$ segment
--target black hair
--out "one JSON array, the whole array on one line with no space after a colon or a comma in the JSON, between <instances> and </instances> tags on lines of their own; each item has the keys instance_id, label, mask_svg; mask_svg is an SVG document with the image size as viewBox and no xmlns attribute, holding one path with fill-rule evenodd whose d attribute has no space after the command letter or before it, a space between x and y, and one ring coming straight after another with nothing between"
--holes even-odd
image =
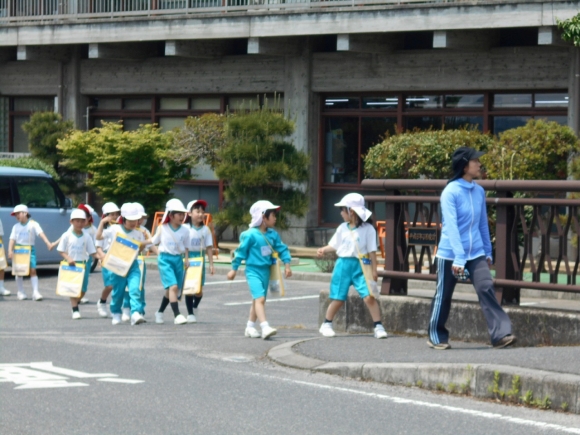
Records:
<instances>
[{"instance_id":1,"label":"black hair","mask_svg":"<svg viewBox=\"0 0 580 435\"><path fill-rule=\"evenodd\" d=\"M269 219L270 215L270 214L274 213L276 216L278 213L278 209L269 209L264 212L264 214L265 218Z\"/></svg>"}]
</instances>

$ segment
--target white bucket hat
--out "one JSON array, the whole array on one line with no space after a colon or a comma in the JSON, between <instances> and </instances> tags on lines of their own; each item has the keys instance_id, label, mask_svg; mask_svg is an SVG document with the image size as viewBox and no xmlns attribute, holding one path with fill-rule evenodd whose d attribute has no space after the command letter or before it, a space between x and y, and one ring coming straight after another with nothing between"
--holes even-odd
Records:
<instances>
[{"instance_id":1,"label":"white bucket hat","mask_svg":"<svg viewBox=\"0 0 580 435\"><path fill-rule=\"evenodd\" d=\"M107 215L107 214L115 212L119 212L120 210L116 204L112 202L108 202L103 205L102 210L103 215Z\"/></svg>"},{"instance_id":2,"label":"white bucket hat","mask_svg":"<svg viewBox=\"0 0 580 435\"><path fill-rule=\"evenodd\" d=\"M139 205L135 203L126 203L122 205L121 210L121 216L127 220L128 220L132 221L141 219L142 215Z\"/></svg>"},{"instance_id":3,"label":"white bucket hat","mask_svg":"<svg viewBox=\"0 0 580 435\"><path fill-rule=\"evenodd\" d=\"M13 212L10 214L13 216L17 213L22 212L29 213L29 210L27 206L23 204L21 204L16 206L15 205Z\"/></svg>"},{"instance_id":4,"label":"white bucket hat","mask_svg":"<svg viewBox=\"0 0 580 435\"><path fill-rule=\"evenodd\" d=\"M362 195L355 193L351 193L344 196L339 203L336 203L335 206L340 207L346 207L353 210L362 220L365 223L372 214L372 212L365 207L365 203L364 198Z\"/></svg>"},{"instance_id":5,"label":"white bucket hat","mask_svg":"<svg viewBox=\"0 0 580 435\"><path fill-rule=\"evenodd\" d=\"M280 206L272 204L270 201L264 200L260 200L253 204L250 209L250 213L252 218L252 220L249 226L250 228L260 226L262 222L263 218L263 214L268 210L276 210L280 209Z\"/></svg>"},{"instance_id":6,"label":"white bucket hat","mask_svg":"<svg viewBox=\"0 0 580 435\"><path fill-rule=\"evenodd\" d=\"M77 209L79 208L72 210L70 218L71 222L74 219L80 219L85 220L86 218L86 214L84 210L82 209Z\"/></svg>"},{"instance_id":7,"label":"white bucket hat","mask_svg":"<svg viewBox=\"0 0 580 435\"><path fill-rule=\"evenodd\" d=\"M143 206L139 203L134 203L139 209L141 212L142 217L146 217L148 216Z\"/></svg>"},{"instance_id":8,"label":"white bucket hat","mask_svg":"<svg viewBox=\"0 0 580 435\"><path fill-rule=\"evenodd\" d=\"M168 222L167 218L170 212L178 212L187 213L187 210L183 204L179 199L174 198L174 199L169 200L166 204L165 212L162 219L162 224L166 223Z\"/></svg>"}]
</instances>

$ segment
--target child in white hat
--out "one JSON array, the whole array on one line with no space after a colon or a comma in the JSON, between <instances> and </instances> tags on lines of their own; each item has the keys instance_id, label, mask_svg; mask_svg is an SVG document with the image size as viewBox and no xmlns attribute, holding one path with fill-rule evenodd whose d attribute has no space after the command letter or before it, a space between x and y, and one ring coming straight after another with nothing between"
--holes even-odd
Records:
<instances>
[{"instance_id":1,"label":"child in white hat","mask_svg":"<svg viewBox=\"0 0 580 435\"><path fill-rule=\"evenodd\" d=\"M113 289L112 278L112 273L106 268L102 266L101 270L104 286L100 299L97 302L97 311L100 317L105 318L109 316L106 305L107 305L107 299ZM115 224L120 215L120 210L116 204L112 202L106 202L102 208L102 220L110 216L110 220L103 224L103 229L107 229L111 224ZM113 236L107 236L105 231L104 239L95 241L96 248L103 258L108 251L113 239Z\"/></svg>"},{"instance_id":2,"label":"child in white hat","mask_svg":"<svg viewBox=\"0 0 580 435\"><path fill-rule=\"evenodd\" d=\"M111 324L116 325L122 322L122 306L126 288L128 288L131 304L131 325L136 325L146 322L141 312L143 311L140 290L141 273L139 267L137 259L135 259L131 265L129 271L125 277L112 273L110 277L113 288L110 309L113 318ZM105 230L103 225L113 222L113 216L108 216L102 219L97 230L96 240L103 240L107 238L113 240L119 233L140 243L139 250L142 250L146 245L143 233L137 230L138 223L142 216L140 209L135 203L124 203L121 208L121 224L111 226Z\"/></svg>"},{"instance_id":3,"label":"child in white hat","mask_svg":"<svg viewBox=\"0 0 580 435\"><path fill-rule=\"evenodd\" d=\"M377 235L373 225L367 222L372 212L365 207L364 199L360 194L352 193L346 195L336 206L341 208L341 216L345 222L339 226L327 246L320 248L317 253L320 258L326 253L335 251L338 257L330 283L330 296L331 302L327 310L324 323L320 326L320 333L326 337L334 337L335 333L332 327L333 318L346 300L350 286L353 285L369 309L374 323L374 337L379 338L386 338L387 334L381 322L379 305L370 292L359 261L361 255L371 262L373 279L376 283L378 277L376 256L377 244Z\"/></svg>"},{"instance_id":4,"label":"child in white hat","mask_svg":"<svg viewBox=\"0 0 580 435\"><path fill-rule=\"evenodd\" d=\"M250 213L252 218L249 229L240 235L240 244L235 253L235 257L232 261L232 269L227 276L228 280L233 280L242 260L245 260L246 267L245 272L251 295L253 300L245 332L245 337L266 339L276 334L277 330L269 325L265 312L265 304L270 278L270 269L273 259L272 255L274 250L278 253L280 258L285 265L285 278L291 277L292 273L290 267L291 258L288 248L281 240L277 232L273 229L277 219L277 213L280 207L262 199L251 206ZM255 321L260 320L261 334L257 331Z\"/></svg>"},{"instance_id":5,"label":"child in white hat","mask_svg":"<svg viewBox=\"0 0 580 435\"><path fill-rule=\"evenodd\" d=\"M84 229L87 221L85 212L81 209L76 209L72 211L70 219L72 229L67 230L60 238L57 250L68 264L71 266L81 263L85 265L85 270L81 293L81 298L70 298L72 310L72 319L75 320L82 318L78 306L80 301L84 296L87 290L90 272L90 262L86 261L91 257L97 257L96 250L93 239Z\"/></svg>"},{"instance_id":6,"label":"child in white hat","mask_svg":"<svg viewBox=\"0 0 580 435\"><path fill-rule=\"evenodd\" d=\"M164 323L163 312L170 304L174 314L174 324L187 324L187 319L180 313L178 303L178 292L184 282L184 258L188 258L190 243L189 231L187 227L182 225L187 211L182 202L177 199L172 199L167 202L164 216L161 224L150 241L155 245L159 245L158 267L161 279L165 292L160 308L155 315L156 323L160 324ZM185 269L190 265L185 261Z\"/></svg>"},{"instance_id":7,"label":"child in white hat","mask_svg":"<svg viewBox=\"0 0 580 435\"><path fill-rule=\"evenodd\" d=\"M4 279L5 273L4 268L0 268L0 296L8 296L12 293L4 287ZM5 250L3 239L4 234L3 227L1 220L0 221L0 248L1 250Z\"/></svg>"},{"instance_id":8,"label":"child in white hat","mask_svg":"<svg viewBox=\"0 0 580 435\"><path fill-rule=\"evenodd\" d=\"M12 260L14 253L14 249L15 245L23 245L31 247L30 264L30 278L33 290L32 299L40 302L43 298L38 289L38 278L36 270L36 262L35 243L37 235L45 242L47 249L51 249L51 244L38 223L31 219L27 205L21 204L16 206L11 214L17 219L18 223L13 226L10 237L8 257ZM16 276L16 280L18 291L17 296L19 300L24 300L28 298L23 287L23 276Z\"/></svg>"}]
</instances>

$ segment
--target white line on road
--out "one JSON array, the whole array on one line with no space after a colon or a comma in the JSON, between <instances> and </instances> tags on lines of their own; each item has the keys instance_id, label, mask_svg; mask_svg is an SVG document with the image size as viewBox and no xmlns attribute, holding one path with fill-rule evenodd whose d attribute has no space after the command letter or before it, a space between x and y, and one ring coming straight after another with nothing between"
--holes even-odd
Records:
<instances>
[{"instance_id":1,"label":"white line on road","mask_svg":"<svg viewBox=\"0 0 580 435\"><path fill-rule=\"evenodd\" d=\"M29 382L14 388L15 389L35 389L56 388L81 387L89 386L89 384L77 382L72 383L64 381L40 381L36 382Z\"/></svg>"},{"instance_id":2,"label":"white line on road","mask_svg":"<svg viewBox=\"0 0 580 435\"><path fill-rule=\"evenodd\" d=\"M97 379L97 381L107 382L118 383L134 384L146 382L142 380L127 379L117 378L104 378L102 379Z\"/></svg>"},{"instance_id":3,"label":"white line on road","mask_svg":"<svg viewBox=\"0 0 580 435\"><path fill-rule=\"evenodd\" d=\"M236 280L238 281L232 280L228 280L224 281L217 281L207 282L203 285L206 286L210 285L227 284L233 284L244 283L247 281L243 280Z\"/></svg>"},{"instance_id":4,"label":"white line on road","mask_svg":"<svg viewBox=\"0 0 580 435\"><path fill-rule=\"evenodd\" d=\"M451 406L409 399L400 398L398 397L346 388L284 378L256 373L250 373L250 375L262 378L268 378L285 382L316 388L336 391L360 395L388 401L399 404L407 404L430 408L436 408L451 412L471 415L485 419L496 420L500 420L511 423L543 429L549 429L565 433L580 434L580 428L575 428L554 424L518 418L495 413L473 410Z\"/></svg>"},{"instance_id":5,"label":"white line on road","mask_svg":"<svg viewBox=\"0 0 580 435\"><path fill-rule=\"evenodd\" d=\"M288 297L290 298L285 297L277 299L268 299L266 303L279 302L298 300L309 299L319 298L319 295L307 295L309 296L293 297ZM249 302L242 302L226 303L223 305L228 306L249 305L253 304L252 303L251 301Z\"/></svg>"}]
</instances>

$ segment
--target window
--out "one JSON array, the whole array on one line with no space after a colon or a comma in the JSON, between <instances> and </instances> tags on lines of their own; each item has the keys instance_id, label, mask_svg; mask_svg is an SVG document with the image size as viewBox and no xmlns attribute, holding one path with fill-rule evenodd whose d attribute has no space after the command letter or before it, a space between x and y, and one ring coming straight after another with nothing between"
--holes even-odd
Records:
<instances>
[{"instance_id":1,"label":"window","mask_svg":"<svg viewBox=\"0 0 580 435\"><path fill-rule=\"evenodd\" d=\"M0 177L0 207L5 207L10 208L15 206L12 196L11 188L10 183L10 178L4 177Z\"/></svg>"},{"instance_id":2,"label":"window","mask_svg":"<svg viewBox=\"0 0 580 435\"><path fill-rule=\"evenodd\" d=\"M439 95L420 95L416 96L407 96L405 99L405 107L408 109L428 109L441 108L442 106L443 97Z\"/></svg>"},{"instance_id":3,"label":"window","mask_svg":"<svg viewBox=\"0 0 580 435\"><path fill-rule=\"evenodd\" d=\"M334 117L332 118L327 118L325 128L325 162L324 175L326 183L358 183L358 171L359 149L358 143L359 129L359 119L354 117Z\"/></svg>"},{"instance_id":4,"label":"window","mask_svg":"<svg viewBox=\"0 0 580 435\"><path fill-rule=\"evenodd\" d=\"M28 135L21 129L24 123L28 122L32 113L40 111L51 111L55 110L55 97L10 97L8 98L0 98L0 151L16 152L21 153L29 153Z\"/></svg>"},{"instance_id":5,"label":"window","mask_svg":"<svg viewBox=\"0 0 580 435\"><path fill-rule=\"evenodd\" d=\"M325 106L330 109L360 108L360 102L359 98L341 97L326 98L325 102Z\"/></svg>"},{"instance_id":6,"label":"window","mask_svg":"<svg viewBox=\"0 0 580 435\"><path fill-rule=\"evenodd\" d=\"M15 177L16 184L20 202L30 207L41 208L60 208L64 206L64 199L56 187L52 179L35 177Z\"/></svg>"},{"instance_id":7,"label":"window","mask_svg":"<svg viewBox=\"0 0 580 435\"><path fill-rule=\"evenodd\" d=\"M532 108L532 93L529 94L498 94L494 95L493 108Z\"/></svg>"}]
</instances>

